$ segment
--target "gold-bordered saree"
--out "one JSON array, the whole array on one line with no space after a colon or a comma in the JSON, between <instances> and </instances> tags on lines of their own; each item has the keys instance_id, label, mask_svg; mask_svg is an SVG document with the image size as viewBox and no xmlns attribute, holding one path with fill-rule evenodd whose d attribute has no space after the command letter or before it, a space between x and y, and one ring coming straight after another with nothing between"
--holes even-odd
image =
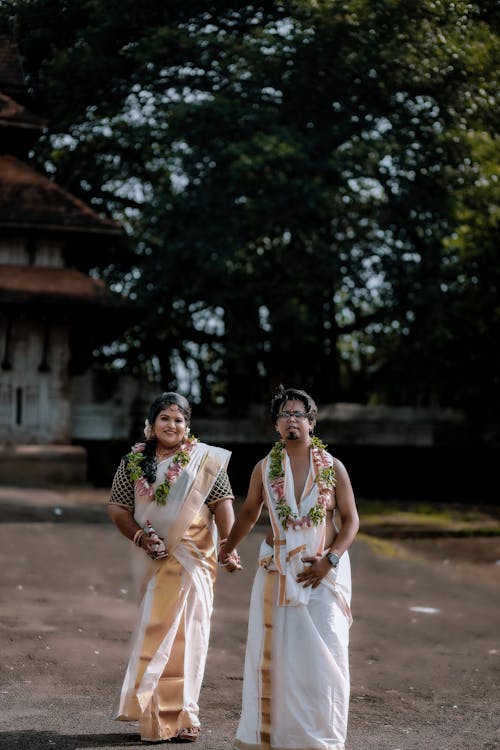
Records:
<instances>
[{"instance_id":1,"label":"gold-bordered saree","mask_svg":"<svg viewBox=\"0 0 500 750\"><path fill-rule=\"evenodd\" d=\"M205 502L221 469L227 468L231 452L198 442L192 450L190 461L171 488L166 504L161 506L147 496L135 494L134 518L143 528L148 520L165 541L168 553L167 559L152 561L141 549L133 548L133 572L140 603L136 627L132 637L130 657L114 717L118 720L138 721L142 740L157 741L173 738L180 728L200 726L198 700L207 657L217 564L217 534L212 514ZM156 486L162 482L171 458L158 464Z\"/></svg>"}]
</instances>

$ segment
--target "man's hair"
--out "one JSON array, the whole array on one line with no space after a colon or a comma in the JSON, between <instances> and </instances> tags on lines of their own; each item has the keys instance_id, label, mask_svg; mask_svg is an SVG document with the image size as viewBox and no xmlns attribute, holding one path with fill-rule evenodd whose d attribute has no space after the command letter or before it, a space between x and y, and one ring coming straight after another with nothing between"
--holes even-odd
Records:
<instances>
[{"instance_id":1,"label":"man's hair","mask_svg":"<svg viewBox=\"0 0 500 750\"><path fill-rule=\"evenodd\" d=\"M318 410L316 404L309 394L302 390L294 388L286 388L282 385L280 385L272 399L270 411L273 424L277 424L278 414L283 404L288 401L298 400L304 404L304 410L314 426L317 418Z\"/></svg>"}]
</instances>

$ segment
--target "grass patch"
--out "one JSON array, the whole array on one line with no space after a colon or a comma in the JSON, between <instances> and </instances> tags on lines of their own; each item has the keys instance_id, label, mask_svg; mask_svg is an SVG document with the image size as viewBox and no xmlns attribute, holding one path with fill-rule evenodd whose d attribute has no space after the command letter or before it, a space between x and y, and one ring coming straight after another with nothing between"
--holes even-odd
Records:
<instances>
[{"instance_id":1,"label":"grass patch","mask_svg":"<svg viewBox=\"0 0 500 750\"><path fill-rule=\"evenodd\" d=\"M380 557L392 558L395 559L408 558L409 554L398 545L388 540L362 533L358 533L357 538L367 543L374 554Z\"/></svg>"},{"instance_id":2,"label":"grass patch","mask_svg":"<svg viewBox=\"0 0 500 750\"><path fill-rule=\"evenodd\" d=\"M469 535L494 536L500 535L500 519L495 509L486 509L470 506L465 507L452 504L409 503L393 501L362 500L357 503L362 526L387 527L385 528L406 527L416 529L429 529L465 536Z\"/></svg>"},{"instance_id":3,"label":"grass patch","mask_svg":"<svg viewBox=\"0 0 500 750\"><path fill-rule=\"evenodd\" d=\"M380 523L382 518L384 523L425 526L444 527L448 527L457 523L450 514L446 513L423 514L407 511L396 512L381 514L372 513L362 514L363 521L367 523Z\"/></svg>"}]
</instances>

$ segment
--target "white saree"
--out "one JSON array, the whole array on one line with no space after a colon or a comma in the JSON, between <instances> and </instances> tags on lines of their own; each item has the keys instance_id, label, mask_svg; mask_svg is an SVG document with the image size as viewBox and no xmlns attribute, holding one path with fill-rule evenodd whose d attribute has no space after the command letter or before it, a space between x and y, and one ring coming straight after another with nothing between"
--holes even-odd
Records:
<instances>
[{"instance_id":1,"label":"white saree","mask_svg":"<svg viewBox=\"0 0 500 750\"><path fill-rule=\"evenodd\" d=\"M166 504L162 506L146 495L135 494L135 519L142 528L149 521L165 542L168 554L166 559L153 561L138 548L132 547L134 580L140 599L138 619L132 638L130 656L114 719L139 722L141 738L150 742L173 738L179 728L200 726L198 700L205 668L209 638L217 564L217 531L210 511L205 502L221 469L227 467L230 455L229 451L199 443L192 449L190 461L171 488ZM165 472L173 459L169 458L159 463L155 487L163 481Z\"/></svg>"},{"instance_id":2,"label":"white saree","mask_svg":"<svg viewBox=\"0 0 500 750\"><path fill-rule=\"evenodd\" d=\"M349 630L352 620L350 611L351 579L349 555L344 553L337 568L332 570L315 590L297 583L296 576L305 567L300 558L324 552L325 522L312 526L284 530L277 515L268 473L269 456L262 463L264 492L274 536L273 548L263 541L260 549L259 564L252 590L245 661L241 715L234 745L235 750L345 750L350 687L348 655ZM318 487L314 481L315 467L311 459L309 474L298 511L289 461L285 451L285 500L297 516L305 515L317 503Z\"/></svg>"}]
</instances>

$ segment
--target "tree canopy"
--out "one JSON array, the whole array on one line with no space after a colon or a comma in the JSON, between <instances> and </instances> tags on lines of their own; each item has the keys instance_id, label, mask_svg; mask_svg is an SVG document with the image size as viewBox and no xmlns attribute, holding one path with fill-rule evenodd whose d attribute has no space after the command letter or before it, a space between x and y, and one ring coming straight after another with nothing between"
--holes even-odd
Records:
<instances>
[{"instance_id":1,"label":"tree canopy","mask_svg":"<svg viewBox=\"0 0 500 750\"><path fill-rule=\"evenodd\" d=\"M104 257L96 271L141 304L142 320L101 357L174 388L183 387L204 404L222 404L234 413L253 401L264 401L279 381L310 389L320 401L348 400L500 409L498 363L500 344L498 233L498 15L494 3L432 0L301 0L265 3L105 0L13 0L0 6L0 28L18 41L36 108L50 118L50 130L36 147L35 161L75 194L124 223L133 254L121 262Z\"/></svg>"}]
</instances>

